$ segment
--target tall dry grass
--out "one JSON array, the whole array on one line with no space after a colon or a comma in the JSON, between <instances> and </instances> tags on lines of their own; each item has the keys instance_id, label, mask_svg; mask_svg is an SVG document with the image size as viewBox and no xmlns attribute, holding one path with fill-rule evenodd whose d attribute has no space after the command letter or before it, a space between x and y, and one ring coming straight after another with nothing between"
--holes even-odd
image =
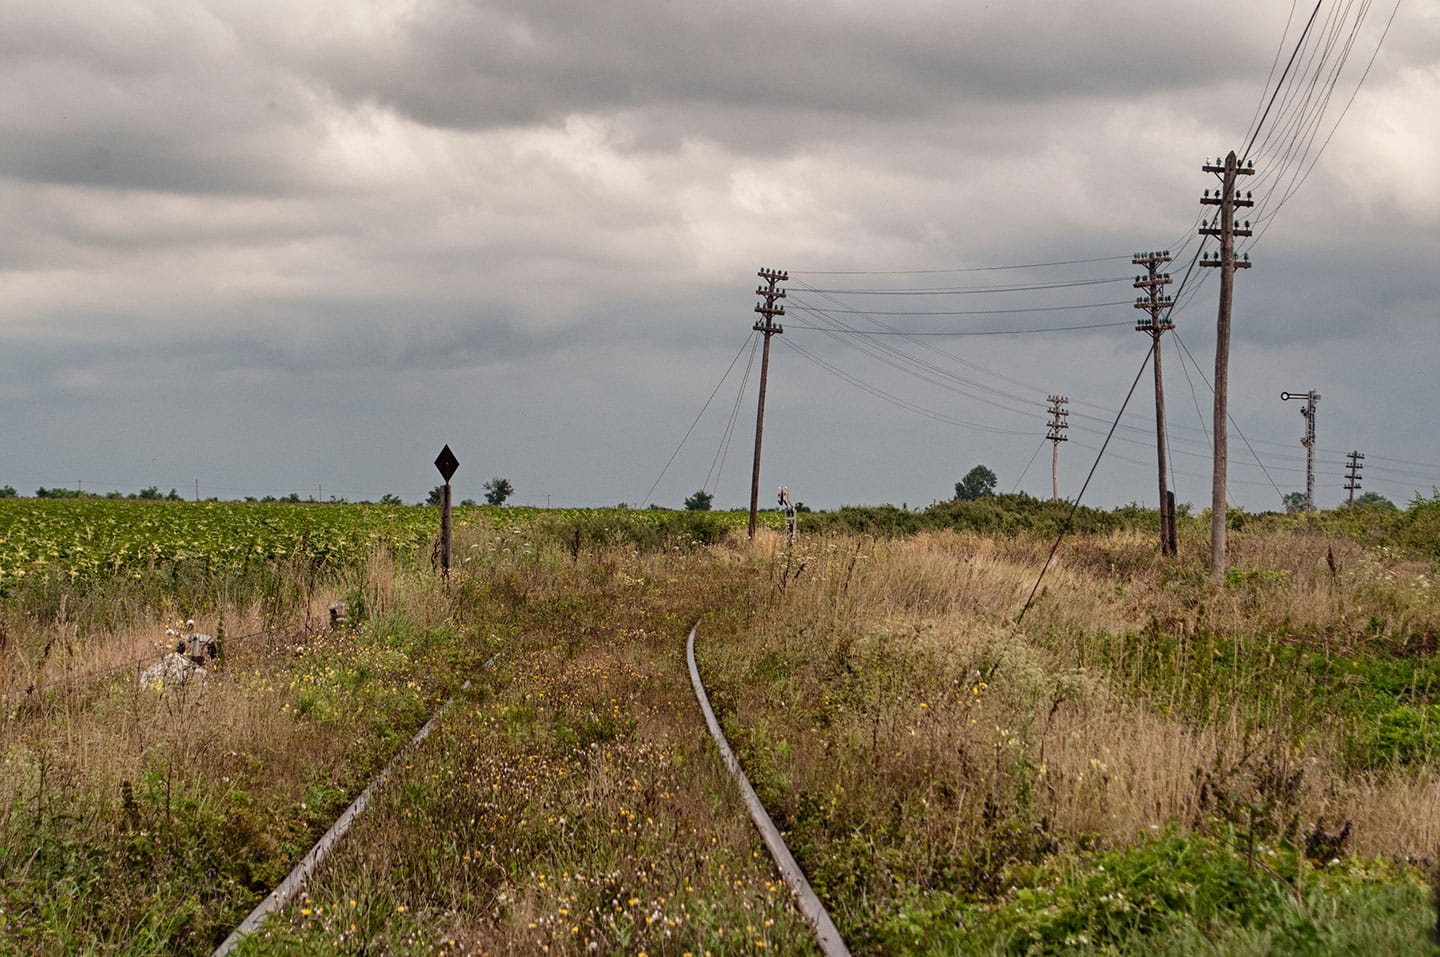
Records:
<instances>
[{"instance_id":1,"label":"tall dry grass","mask_svg":"<svg viewBox=\"0 0 1440 957\"><path fill-rule=\"evenodd\" d=\"M846 538L807 541L794 552L769 557L778 597L747 642L704 652L727 678L723 693L752 758L779 776L770 793L794 823L818 800L845 827L875 828L899 815L908 839L943 848L911 867L942 869L996 815L1029 821L1060 838L1124 843L1168 826L1197 827L1216 821L1300 838L1352 823L1348 849L1361 855L1427 859L1436 850L1436 769L1433 762L1355 767L1354 716L1325 708L1286 685L1306 675L1285 672L1287 646L1298 644L1353 655L1399 655L1440 630L1440 612L1429 568L1350 543L1291 534L1234 537L1233 571L1225 584L1211 583L1197 542L1174 562L1159 561L1149 534L1122 531L1065 542L1024 620L1016 620L1049 549L1049 541L933 532L898 541ZM1159 668L1160 647L1174 648Z\"/></svg>"}]
</instances>

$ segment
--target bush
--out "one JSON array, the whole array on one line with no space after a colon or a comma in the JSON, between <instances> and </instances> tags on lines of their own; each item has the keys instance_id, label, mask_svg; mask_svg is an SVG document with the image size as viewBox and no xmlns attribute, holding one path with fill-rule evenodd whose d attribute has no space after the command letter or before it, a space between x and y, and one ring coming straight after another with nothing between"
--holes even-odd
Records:
<instances>
[{"instance_id":1,"label":"bush","mask_svg":"<svg viewBox=\"0 0 1440 957\"><path fill-rule=\"evenodd\" d=\"M952 530L1011 535L1025 533L1054 536L1070 521L1072 531L1097 532L1120 528L1158 526L1158 512L1130 505L1110 512L1084 507L1073 509L1070 503L1045 501L1021 493L985 496L974 500L956 500L937 503L921 511L902 510L892 505L870 506L845 506L834 512L814 512L805 523L809 532L844 531L894 537L930 530Z\"/></svg>"}]
</instances>

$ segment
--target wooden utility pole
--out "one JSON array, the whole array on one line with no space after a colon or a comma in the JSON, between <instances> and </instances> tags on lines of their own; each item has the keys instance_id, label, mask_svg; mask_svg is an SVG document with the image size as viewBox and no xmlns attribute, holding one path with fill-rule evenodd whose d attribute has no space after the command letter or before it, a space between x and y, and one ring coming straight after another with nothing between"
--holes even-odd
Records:
<instances>
[{"instance_id":1,"label":"wooden utility pole","mask_svg":"<svg viewBox=\"0 0 1440 957\"><path fill-rule=\"evenodd\" d=\"M1136 329L1152 336L1152 358L1154 374L1157 435L1157 447L1160 529L1162 555L1175 555L1178 549L1177 535L1168 484L1164 394L1163 389L1161 335L1175 326L1168 316L1173 306L1173 298L1160 295L1160 289L1172 281L1169 273L1158 273L1158 267L1171 261L1169 251L1135 253L1131 263L1146 266L1148 275L1135 277L1134 287L1145 291L1146 295L1137 298L1134 307L1148 312L1150 318L1137 321Z\"/></svg>"},{"instance_id":2,"label":"wooden utility pole","mask_svg":"<svg viewBox=\"0 0 1440 957\"><path fill-rule=\"evenodd\" d=\"M1361 488L1361 472L1364 466L1359 463L1366 457L1361 453L1355 450L1347 454L1348 462L1347 469L1348 473L1345 488L1348 493L1348 504L1353 505L1354 501L1354 493Z\"/></svg>"},{"instance_id":3,"label":"wooden utility pole","mask_svg":"<svg viewBox=\"0 0 1440 957\"><path fill-rule=\"evenodd\" d=\"M1282 392L1281 397L1284 402L1292 398L1306 400L1306 404L1301 410L1301 414L1307 419L1306 432L1300 441L1307 451L1306 482L1306 512L1314 512L1314 460L1316 435L1315 426L1316 403L1322 398L1319 393L1312 390L1304 393L1292 392Z\"/></svg>"},{"instance_id":4,"label":"wooden utility pole","mask_svg":"<svg viewBox=\"0 0 1440 957\"><path fill-rule=\"evenodd\" d=\"M784 305L777 305L777 301L786 297L786 291L777 284L788 280L788 272L767 268L759 269L757 275L769 284L757 287L756 294L765 300L756 305L754 310L763 317L753 325L753 330L763 334L762 365L760 376L748 528L749 538L753 540L756 532L763 428L771 336L784 333L782 326L774 321L775 317L785 315Z\"/></svg>"},{"instance_id":5,"label":"wooden utility pole","mask_svg":"<svg viewBox=\"0 0 1440 957\"><path fill-rule=\"evenodd\" d=\"M1068 402L1068 397L1051 394L1048 398L1050 419L1046 439L1052 442L1052 501L1058 501L1058 444L1068 440L1063 433L1068 427L1068 412L1062 408Z\"/></svg>"},{"instance_id":6,"label":"wooden utility pole","mask_svg":"<svg viewBox=\"0 0 1440 957\"><path fill-rule=\"evenodd\" d=\"M1208 189L1201 201L1203 205L1220 206L1219 215L1201 227L1200 235L1219 235L1222 249L1214 259L1201 256L1200 265L1221 268L1221 284L1218 310L1214 389L1214 462L1212 483L1211 573L1213 578L1222 578L1225 570L1227 505L1226 498L1226 481L1228 462L1228 368L1234 269L1249 267L1248 254L1244 260L1237 262L1234 249L1235 236L1251 236L1248 222L1238 231L1234 219L1235 208L1254 206L1248 192L1243 200L1235 187L1239 176L1254 174L1253 160L1242 168L1233 149L1221 165L1207 162L1202 169L1221 176L1222 184L1213 197Z\"/></svg>"}]
</instances>

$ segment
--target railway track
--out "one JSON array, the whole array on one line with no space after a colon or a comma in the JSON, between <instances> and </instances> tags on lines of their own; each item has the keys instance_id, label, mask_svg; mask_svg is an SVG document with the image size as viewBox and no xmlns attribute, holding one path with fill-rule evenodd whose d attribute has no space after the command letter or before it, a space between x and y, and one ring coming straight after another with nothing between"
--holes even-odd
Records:
<instances>
[{"instance_id":1,"label":"railway track","mask_svg":"<svg viewBox=\"0 0 1440 957\"><path fill-rule=\"evenodd\" d=\"M316 870L343 839L358 818L401 763L425 741L439 722L460 697L457 693L445 703L407 744L400 749L279 885L265 897L213 953L212 957L224 957L248 937L259 931L272 915L282 910L302 892ZM498 652L483 665L484 670L491 669L500 657ZM467 680L461 687L462 694L472 685Z\"/></svg>"},{"instance_id":2,"label":"railway track","mask_svg":"<svg viewBox=\"0 0 1440 957\"><path fill-rule=\"evenodd\" d=\"M697 624L688 633L686 656L692 683L708 727L725 763L742 795L754 823L766 844L784 881L794 895L798 909L814 932L821 951L829 957L848 956L850 952L834 923L808 881L758 797L723 734L700 677L694 653Z\"/></svg>"},{"instance_id":3,"label":"railway track","mask_svg":"<svg viewBox=\"0 0 1440 957\"><path fill-rule=\"evenodd\" d=\"M784 839L760 801L720 727L699 674L694 651L697 627L692 628L687 636L686 657L692 685L709 730L780 875L794 897L797 908L814 933L818 945L825 957L849 957L849 950L837 928L786 845ZM281 911L299 896L322 864L336 848L399 766L425 741L460 696L452 696L392 758L277 887L264 898L213 953L213 957L226 957L247 938L260 931L269 918ZM497 653L482 666L489 670L501 656ZM460 691L470 688L468 680Z\"/></svg>"}]
</instances>

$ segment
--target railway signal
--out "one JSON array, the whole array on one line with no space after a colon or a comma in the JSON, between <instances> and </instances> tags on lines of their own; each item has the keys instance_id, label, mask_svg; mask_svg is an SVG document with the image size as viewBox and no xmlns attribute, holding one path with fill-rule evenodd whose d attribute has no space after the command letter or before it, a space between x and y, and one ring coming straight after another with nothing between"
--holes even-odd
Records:
<instances>
[{"instance_id":1,"label":"railway signal","mask_svg":"<svg viewBox=\"0 0 1440 957\"><path fill-rule=\"evenodd\" d=\"M1319 393L1312 390L1304 393L1281 392L1281 397L1284 402L1293 398L1306 400L1306 405L1301 409L1301 413L1306 419L1306 431L1300 443L1307 449L1306 464L1306 512L1315 511L1314 500L1314 463L1316 432L1315 427L1316 404L1321 398Z\"/></svg>"}]
</instances>

